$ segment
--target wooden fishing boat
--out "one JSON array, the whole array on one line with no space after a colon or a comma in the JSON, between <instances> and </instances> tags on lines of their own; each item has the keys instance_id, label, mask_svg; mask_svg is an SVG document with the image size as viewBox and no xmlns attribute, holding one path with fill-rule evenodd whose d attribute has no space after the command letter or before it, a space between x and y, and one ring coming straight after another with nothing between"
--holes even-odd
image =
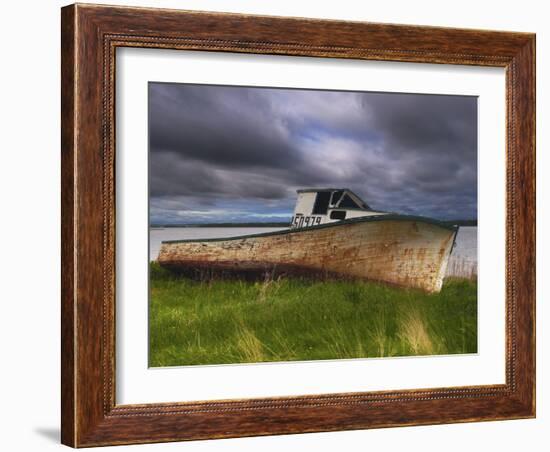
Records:
<instances>
[{"instance_id":1,"label":"wooden fishing boat","mask_svg":"<svg viewBox=\"0 0 550 452\"><path fill-rule=\"evenodd\" d=\"M193 240L162 241L158 261L162 266L185 272L227 272L245 275L263 273L298 275L310 275L365 279L436 292L440 291L451 251L456 237L457 227L428 218L374 211L350 190L325 189L321 190L300 190L290 229L228 238Z\"/></svg>"}]
</instances>

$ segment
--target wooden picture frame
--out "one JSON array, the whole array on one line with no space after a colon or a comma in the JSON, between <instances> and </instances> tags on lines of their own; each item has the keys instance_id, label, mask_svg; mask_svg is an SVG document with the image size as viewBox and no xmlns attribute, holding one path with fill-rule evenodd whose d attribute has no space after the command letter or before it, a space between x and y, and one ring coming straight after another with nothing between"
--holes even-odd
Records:
<instances>
[{"instance_id":1,"label":"wooden picture frame","mask_svg":"<svg viewBox=\"0 0 550 452\"><path fill-rule=\"evenodd\" d=\"M535 34L226 14L76 4L62 8L62 392L62 443L76 447L356 429L426 424L528 418L535 416ZM506 71L506 384L498 385L461 387L200 402L180 402L140 405L116 405L115 400L115 123L115 50L120 46L356 59L503 67Z\"/></svg>"}]
</instances>

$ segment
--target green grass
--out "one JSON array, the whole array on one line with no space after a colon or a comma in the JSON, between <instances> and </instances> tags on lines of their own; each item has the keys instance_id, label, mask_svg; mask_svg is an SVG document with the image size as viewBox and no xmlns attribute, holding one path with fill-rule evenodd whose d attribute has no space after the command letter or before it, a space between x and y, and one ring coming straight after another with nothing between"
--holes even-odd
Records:
<instances>
[{"instance_id":1,"label":"green grass","mask_svg":"<svg viewBox=\"0 0 550 452\"><path fill-rule=\"evenodd\" d=\"M449 280L439 294L428 294L414 290L395 288L368 282L334 281L312 281L297 279L289 279L258 281L224 280L196 281L175 276L153 263L151 267L150 330L150 345L149 363L151 367L186 365L378 357L443 354L473 353L477 352L477 283L466 280Z\"/></svg>"}]
</instances>

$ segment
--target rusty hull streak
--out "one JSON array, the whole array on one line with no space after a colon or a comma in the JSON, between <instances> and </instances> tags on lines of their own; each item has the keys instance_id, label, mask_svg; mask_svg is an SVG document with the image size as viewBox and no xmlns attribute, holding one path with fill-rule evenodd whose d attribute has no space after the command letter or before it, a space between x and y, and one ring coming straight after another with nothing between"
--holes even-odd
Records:
<instances>
[{"instance_id":1,"label":"rusty hull streak","mask_svg":"<svg viewBox=\"0 0 550 452\"><path fill-rule=\"evenodd\" d=\"M200 241L162 242L158 260L160 265L186 273L203 275L208 272L225 274L234 272L245 276L270 273L277 275L307 275L374 280L401 286L421 289L430 292L440 292L456 231L431 223L419 221L399 221L390 219L385 221L347 223L313 230L305 229L291 233L264 234L224 240Z\"/></svg>"}]
</instances>

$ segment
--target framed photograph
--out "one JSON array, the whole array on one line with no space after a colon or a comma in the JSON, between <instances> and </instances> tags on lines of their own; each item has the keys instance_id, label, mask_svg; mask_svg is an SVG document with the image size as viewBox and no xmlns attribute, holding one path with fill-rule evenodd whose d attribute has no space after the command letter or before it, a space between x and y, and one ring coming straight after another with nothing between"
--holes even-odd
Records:
<instances>
[{"instance_id":1,"label":"framed photograph","mask_svg":"<svg viewBox=\"0 0 550 452\"><path fill-rule=\"evenodd\" d=\"M535 38L534 34L75 4L62 8L62 443L78 447L524 418L535 417Z\"/></svg>"}]
</instances>

